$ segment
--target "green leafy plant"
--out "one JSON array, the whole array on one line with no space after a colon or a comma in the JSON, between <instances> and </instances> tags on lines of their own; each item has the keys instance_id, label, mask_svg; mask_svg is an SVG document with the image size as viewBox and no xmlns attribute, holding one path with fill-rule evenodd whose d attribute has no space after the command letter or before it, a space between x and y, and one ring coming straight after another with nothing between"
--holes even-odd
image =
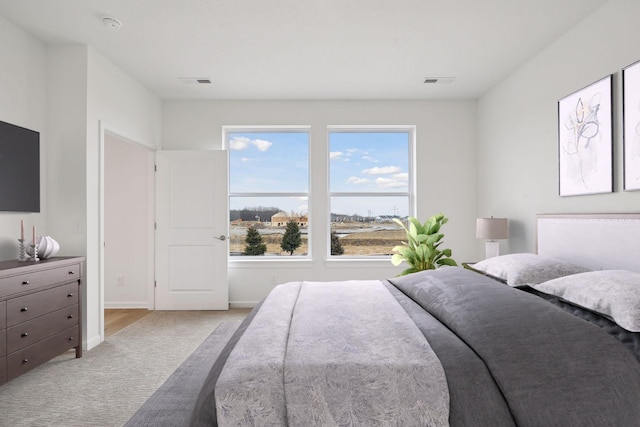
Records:
<instances>
[{"instance_id":1,"label":"green leafy plant","mask_svg":"<svg viewBox=\"0 0 640 427\"><path fill-rule=\"evenodd\" d=\"M398 275L405 275L425 270L434 269L444 265L453 266L457 266L456 261L450 257L453 255L451 249L440 249L444 235L440 230L442 226L448 222L448 219L441 213L431 217L423 224L414 217L409 217L408 222L409 228L407 228L403 222L398 219L394 219L395 222L402 226L406 233L407 238L407 242L402 242L402 246L395 246L392 252L396 252L392 257L391 261L394 266L399 266L404 260L410 267Z\"/></svg>"}]
</instances>

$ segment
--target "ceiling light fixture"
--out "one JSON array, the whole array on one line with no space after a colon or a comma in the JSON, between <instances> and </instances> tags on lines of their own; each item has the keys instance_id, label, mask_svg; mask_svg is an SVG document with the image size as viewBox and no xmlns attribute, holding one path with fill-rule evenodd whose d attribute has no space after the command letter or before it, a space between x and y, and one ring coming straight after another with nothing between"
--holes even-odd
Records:
<instances>
[{"instance_id":1,"label":"ceiling light fixture","mask_svg":"<svg viewBox=\"0 0 640 427\"><path fill-rule=\"evenodd\" d=\"M102 19L103 24L108 28L114 31L118 31L123 25L121 21L116 18L112 16L104 16Z\"/></svg>"}]
</instances>

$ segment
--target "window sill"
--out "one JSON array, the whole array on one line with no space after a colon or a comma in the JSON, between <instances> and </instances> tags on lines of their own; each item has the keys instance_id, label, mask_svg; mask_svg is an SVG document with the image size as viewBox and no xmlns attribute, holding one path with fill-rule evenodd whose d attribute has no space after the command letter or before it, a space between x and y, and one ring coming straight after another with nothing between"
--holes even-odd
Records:
<instances>
[{"instance_id":1,"label":"window sill","mask_svg":"<svg viewBox=\"0 0 640 427\"><path fill-rule=\"evenodd\" d=\"M302 257L297 258L295 257L270 257L262 259L256 258L251 258L237 257L240 259L235 259L230 257L228 263L230 269L238 268L285 268L289 267L294 268L314 268L316 264L315 261L310 258Z\"/></svg>"},{"instance_id":2,"label":"window sill","mask_svg":"<svg viewBox=\"0 0 640 427\"><path fill-rule=\"evenodd\" d=\"M365 268L397 268L392 265L389 257L375 259L369 258L359 258L355 257L341 258L328 258L324 262L324 266L327 268L356 268L360 269Z\"/></svg>"}]
</instances>

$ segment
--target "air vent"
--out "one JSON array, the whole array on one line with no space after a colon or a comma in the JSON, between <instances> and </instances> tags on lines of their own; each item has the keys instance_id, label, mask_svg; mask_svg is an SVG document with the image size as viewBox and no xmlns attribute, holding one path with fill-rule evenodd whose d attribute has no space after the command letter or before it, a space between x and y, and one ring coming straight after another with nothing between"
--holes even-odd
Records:
<instances>
[{"instance_id":1,"label":"air vent","mask_svg":"<svg viewBox=\"0 0 640 427\"><path fill-rule=\"evenodd\" d=\"M423 81L426 84L443 84L452 83L455 79L455 77L425 77Z\"/></svg>"},{"instance_id":2,"label":"air vent","mask_svg":"<svg viewBox=\"0 0 640 427\"><path fill-rule=\"evenodd\" d=\"M210 78L202 77L188 77L190 78L184 77L180 77L179 79L182 83L187 84L211 84L212 80Z\"/></svg>"}]
</instances>

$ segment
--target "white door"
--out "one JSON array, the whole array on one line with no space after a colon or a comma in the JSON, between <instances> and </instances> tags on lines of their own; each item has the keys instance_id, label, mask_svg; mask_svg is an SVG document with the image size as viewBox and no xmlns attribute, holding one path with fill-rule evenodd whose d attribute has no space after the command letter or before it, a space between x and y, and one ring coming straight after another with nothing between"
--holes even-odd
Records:
<instances>
[{"instance_id":1,"label":"white door","mask_svg":"<svg viewBox=\"0 0 640 427\"><path fill-rule=\"evenodd\" d=\"M213 151L158 151L156 155L156 281L155 310L228 310L227 260L228 256L228 242L226 238L228 230L227 151L217 150Z\"/></svg>"}]
</instances>

